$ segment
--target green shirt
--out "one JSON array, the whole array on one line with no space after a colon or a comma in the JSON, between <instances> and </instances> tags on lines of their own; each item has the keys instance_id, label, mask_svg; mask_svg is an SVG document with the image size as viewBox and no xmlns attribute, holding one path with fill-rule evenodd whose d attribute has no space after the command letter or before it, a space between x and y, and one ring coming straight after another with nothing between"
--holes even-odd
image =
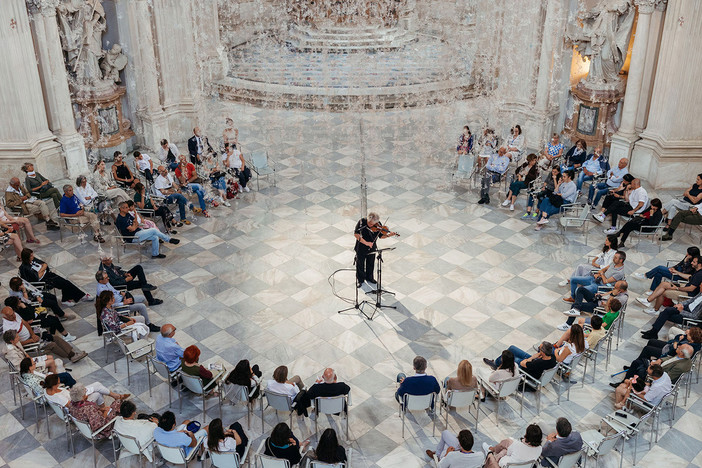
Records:
<instances>
[{"instance_id":1,"label":"green shirt","mask_svg":"<svg viewBox=\"0 0 702 468\"><path fill-rule=\"evenodd\" d=\"M611 312L607 312L603 317L602 315L603 323L603 328L605 329L609 329L609 328L614 321L615 321L619 314L619 311L613 312L615 311L609 311Z\"/></svg>"}]
</instances>

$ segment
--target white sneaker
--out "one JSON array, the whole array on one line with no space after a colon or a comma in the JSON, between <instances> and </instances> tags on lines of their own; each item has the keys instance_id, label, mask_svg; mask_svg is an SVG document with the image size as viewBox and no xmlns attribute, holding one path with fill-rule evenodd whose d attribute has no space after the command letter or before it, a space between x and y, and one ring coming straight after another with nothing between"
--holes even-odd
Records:
<instances>
[{"instance_id":1,"label":"white sneaker","mask_svg":"<svg viewBox=\"0 0 702 468\"><path fill-rule=\"evenodd\" d=\"M95 297L90 295L91 294L86 294L79 300L82 302L91 302L95 300Z\"/></svg>"},{"instance_id":2,"label":"white sneaker","mask_svg":"<svg viewBox=\"0 0 702 468\"><path fill-rule=\"evenodd\" d=\"M246 186L245 188L244 186L244 191L246 192L250 192L250 190L248 186Z\"/></svg>"},{"instance_id":3,"label":"white sneaker","mask_svg":"<svg viewBox=\"0 0 702 468\"><path fill-rule=\"evenodd\" d=\"M482 444L482 448L483 452L487 455L490 451L490 447L489 444L485 443Z\"/></svg>"},{"instance_id":4,"label":"white sneaker","mask_svg":"<svg viewBox=\"0 0 702 468\"><path fill-rule=\"evenodd\" d=\"M645 274L638 272L634 272L632 276L635 278L640 279L646 279Z\"/></svg>"},{"instance_id":5,"label":"white sneaker","mask_svg":"<svg viewBox=\"0 0 702 468\"><path fill-rule=\"evenodd\" d=\"M231 205L228 201L224 200L226 201L223 201L223 205L227 207L230 207Z\"/></svg>"},{"instance_id":6,"label":"white sneaker","mask_svg":"<svg viewBox=\"0 0 702 468\"><path fill-rule=\"evenodd\" d=\"M505 207L509 205L510 203L510 199L508 198L506 199L502 202L501 206Z\"/></svg>"},{"instance_id":7,"label":"white sneaker","mask_svg":"<svg viewBox=\"0 0 702 468\"><path fill-rule=\"evenodd\" d=\"M592 215L594 219L601 223L604 222L605 218L604 214L602 213L597 213L599 214L594 214Z\"/></svg>"},{"instance_id":8,"label":"white sneaker","mask_svg":"<svg viewBox=\"0 0 702 468\"><path fill-rule=\"evenodd\" d=\"M565 279L567 280L564 280L558 283L558 286L563 287L567 286L569 284L569 280Z\"/></svg>"},{"instance_id":9,"label":"white sneaker","mask_svg":"<svg viewBox=\"0 0 702 468\"><path fill-rule=\"evenodd\" d=\"M547 224L549 223L549 219L545 218L543 218L538 221L537 222L538 225L542 225Z\"/></svg>"},{"instance_id":10,"label":"white sneaker","mask_svg":"<svg viewBox=\"0 0 702 468\"><path fill-rule=\"evenodd\" d=\"M658 315L659 313L659 311L657 311L652 307L648 308L645 308L643 312L649 315Z\"/></svg>"},{"instance_id":11,"label":"white sneaker","mask_svg":"<svg viewBox=\"0 0 702 468\"><path fill-rule=\"evenodd\" d=\"M69 342L75 341L76 339L76 337L72 335L70 333L65 336L62 337L64 341Z\"/></svg>"},{"instance_id":12,"label":"white sneaker","mask_svg":"<svg viewBox=\"0 0 702 468\"><path fill-rule=\"evenodd\" d=\"M565 322L559 326L556 328L562 331L567 331L570 327L571 326L566 323Z\"/></svg>"},{"instance_id":13,"label":"white sneaker","mask_svg":"<svg viewBox=\"0 0 702 468\"><path fill-rule=\"evenodd\" d=\"M648 300L642 297L639 297L635 299L641 304L646 307L651 307L652 305Z\"/></svg>"},{"instance_id":14,"label":"white sneaker","mask_svg":"<svg viewBox=\"0 0 702 468\"><path fill-rule=\"evenodd\" d=\"M606 230L604 230L604 232L606 235L615 234L620 230L617 227L613 226L612 227Z\"/></svg>"},{"instance_id":15,"label":"white sneaker","mask_svg":"<svg viewBox=\"0 0 702 468\"><path fill-rule=\"evenodd\" d=\"M510 211L514 211L514 204L510 204Z\"/></svg>"},{"instance_id":16,"label":"white sneaker","mask_svg":"<svg viewBox=\"0 0 702 468\"><path fill-rule=\"evenodd\" d=\"M653 293L653 291L649 291L651 290L647 291L643 294L646 294L644 295L648 297L649 296Z\"/></svg>"},{"instance_id":17,"label":"white sneaker","mask_svg":"<svg viewBox=\"0 0 702 468\"><path fill-rule=\"evenodd\" d=\"M73 301L63 301L61 304L66 307L73 307L77 304Z\"/></svg>"},{"instance_id":18,"label":"white sneaker","mask_svg":"<svg viewBox=\"0 0 702 468\"><path fill-rule=\"evenodd\" d=\"M564 315L576 317L576 316L580 316L580 311L579 311L576 309L572 309L562 312Z\"/></svg>"},{"instance_id":19,"label":"white sneaker","mask_svg":"<svg viewBox=\"0 0 702 468\"><path fill-rule=\"evenodd\" d=\"M243 192L243 189L240 184L238 187L238 192L241 193Z\"/></svg>"}]
</instances>

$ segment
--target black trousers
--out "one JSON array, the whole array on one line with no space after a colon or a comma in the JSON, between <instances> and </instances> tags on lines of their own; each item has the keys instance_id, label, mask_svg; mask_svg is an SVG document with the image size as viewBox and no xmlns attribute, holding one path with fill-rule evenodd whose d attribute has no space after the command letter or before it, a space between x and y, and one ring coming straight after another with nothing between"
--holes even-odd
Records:
<instances>
[{"instance_id":1,"label":"black trousers","mask_svg":"<svg viewBox=\"0 0 702 468\"><path fill-rule=\"evenodd\" d=\"M240 458L243 457L245 449L248 443L248 438L245 433L242 426L239 422L235 422L228 428L237 432L241 439L241 443L236 445L236 451Z\"/></svg>"},{"instance_id":2,"label":"black trousers","mask_svg":"<svg viewBox=\"0 0 702 468\"><path fill-rule=\"evenodd\" d=\"M607 208L605 212L605 216L611 215L611 225L616 227L618 215L628 215L628 212L632 210L632 208L628 202L620 200L615 203L613 203Z\"/></svg>"},{"instance_id":3,"label":"black trousers","mask_svg":"<svg viewBox=\"0 0 702 468\"><path fill-rule=\"evenodd\" d=\"M649 359L653 357L659 358L662 357L663 349L667 342L661 340L653 339L648 341L647 345L643 349L638 357L640 359Z\"/></svg>"},{"instance_id":4,"label":"black trousers","mask_svg":"<svg viewBox=\"0 0 702 468\"><path fill-rule=\"evenodd\" d=\"M142 265L137 265L126 272L136 279L131 280L126 283L127 289L129 291L136 289L140 289L148 284ZM153 302L154 298L150 291L146 291L142 291L142 292L148 303L150 306Z\"/></svg>"},{"instance_id":5,"label":"black trousers","mask_svg":"<svg viewBox=\"0 0 702 468\"><path fill-rule=\"evenodd\" d=\"M84 292L70 281L52 272L47 272L43 279L47 284L49 286L55 288L60 289L62 294L62 301L72 301L77 302L87 294Z\"/></svg>"},{"instance_id":6,"label":"black trousers","mask_svg":"<svg viewBox=\"0 0 702 468\"><path fill-rule=\"evenodd\" d=\"M50 293L44 292L42 294L42 301L41 305L46 308L51 310L55 315L59 317L64 317L65 313L62 309L55 295Z\"/></svg>"},{"instance_id":7,"label":"black trousers","mask_svg":"<svg viewBox=\"0 0 702 468\"><path fill-rule=\"evenodd\" d=\"M356 274L358 282L362 283L367 280L375 281L374 277L375 257L375 253L367 249L360 249L356 251Z\"/></svg>"},{"instance_id":8,"label":"black trousers","mask_svg":"<svg viewBox=\"0 0 702 468\"><path fill-rule=\"evenodd\" d=\"M246 187L247 183L252 177L250 168L247 165L242 172L238 169L233 169L234 174L237 178L241 187Z\"/></svg>"}]
</instances>

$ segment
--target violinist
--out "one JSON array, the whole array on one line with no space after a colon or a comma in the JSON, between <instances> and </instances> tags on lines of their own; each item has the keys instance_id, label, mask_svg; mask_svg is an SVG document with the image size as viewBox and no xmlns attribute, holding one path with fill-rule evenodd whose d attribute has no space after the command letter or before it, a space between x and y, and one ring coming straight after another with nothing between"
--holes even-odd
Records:
<instances>
[{"instance_id":1,"label":"violinist","mask_svg":"<svg viewBox=\"0 0 702 468\"><path fill-rule=\"evenodd\" d=\"M385 226L381 224L378 214L372 212L368 214L368 218L363 218L359 220L355 227L354 234L356 241L355 245L356 259L357 287L360 287L366 281L374 287L377 283L374 276L376 242L378 238L384 238L399 235L391 231Z\"/></svg>"}]
</instances>

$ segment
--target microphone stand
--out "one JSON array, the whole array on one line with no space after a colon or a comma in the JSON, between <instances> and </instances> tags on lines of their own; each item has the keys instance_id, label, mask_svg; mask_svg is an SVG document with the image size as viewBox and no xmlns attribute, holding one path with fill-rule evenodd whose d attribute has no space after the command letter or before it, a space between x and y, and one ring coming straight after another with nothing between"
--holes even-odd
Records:
<instances>
[{"instance_id":1,"label":"microphone stand","mask_svg":"<svg viewBox=\"0 0 702 468\"><path fill-rule=\"evenodd\" d=\"M359 312L361 314L368 319L371 320L375 312L369 317L362 309L363 304L374 305L373 303L367 300L359 301L359 296L358 292L359 288L356 283L357 283L358 279L356 277L354 280L354 286L357 286L355 289L355 298L354 305L337 311L338 314L352 310L357 309ZM360 261L358 252L356 252L355 264ZM365 255L370 255L376 252L371 252Z\"/></svg>"},{"instance_id":2,"label":"microphone stand","mask_svg":"<svg viewBox=\"0 0 702 468\"><path fill-rule=\"evenodd\" d=\"M397 306L385 305L381 303L383 293L390 294L394 296L396 293L382 289L382 277L383 251L390 251L395 250L395 247L389 247L391 248L379 249L376 251L377 255L377 282L376 289L369 292L374 293L376 296L375 309L372 315L369 317L365 314L368 319L371 320L379 308L386 308L397 309Z\"/></svg>"}]
</instances>

